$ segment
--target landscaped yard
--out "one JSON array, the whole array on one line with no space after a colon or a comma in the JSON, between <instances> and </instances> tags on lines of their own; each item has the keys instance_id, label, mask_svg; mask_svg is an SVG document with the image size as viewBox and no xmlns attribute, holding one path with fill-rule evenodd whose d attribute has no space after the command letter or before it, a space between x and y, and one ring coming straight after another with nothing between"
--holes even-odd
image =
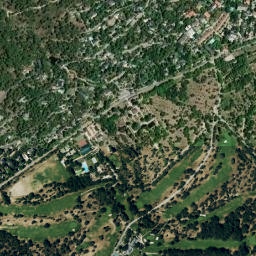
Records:
<instances>
[{"instance_id":1,"label":"landscaped yard","mask_svg":"<svg viewBox=\"0 0 256 256\"><path fill-rule=\"evenodd\" d=\"M50 183L55 181L60 182L67 180L70 176L70 174L58 160L56 154L43 162L36 165L31 171L27 173L25 177L21 177L17 182L12 185L8 191L11 197L14 198L24 196L29 194L29 193L38 191L43 188L44 184Z\"/></svg>"},{"instance_id":2,"label":"landscaped yard","mask_svg":"<svg viewBox=\"0 0 256 256\"><path fill-rule=\"evenodd\" d=\"M60 162L56 161L54 167L47 167L44 171L40 173L36 173L34 177L33 184L35 184L38 182L45 184L54 181L62 181L66 180L71 176Z\"/></svg>"}]
</instances>

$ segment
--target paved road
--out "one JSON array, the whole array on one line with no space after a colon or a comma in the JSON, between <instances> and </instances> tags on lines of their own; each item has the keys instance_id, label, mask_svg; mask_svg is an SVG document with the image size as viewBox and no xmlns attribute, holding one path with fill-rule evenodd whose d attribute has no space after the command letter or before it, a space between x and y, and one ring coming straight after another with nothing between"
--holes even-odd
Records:
<instances>
[{"instance_id":1,"label":"paved road","mask_svg":"<svg viewBox=\"0 0 256 256\"><path fill-rule=\"evenodd\" d=\"M7 183L11 181L17 177L21 175L32 167L36 164L40 162L41 160L49 155L57 149L57 147L54 147L54 148L46 153L40 157L36 159L29 164L23 169L19 171L14 175L7 180L6 180L0 184L0 188L1 188L7 184Z\"/></svg>"},{"instance_id":2,"label":"paved road","mask_svg":"<svg viewBox=\"0 0 256 256\"><path fill-rule=\"evenodd\" d=\"M7 183L11 181L17 177L18 177L27 171L31 168L36 164L38 163L44 158L48 156L54 152L60 145L71 138L76 134L79 127L78 128L78 129L70 135L66 137L61 140L60 140L59 144L54 147L50 150L41 156L34 160L24 168L13 175L13 176L6 180L1 183L0 184L0 188L1 188L7 184Z\"/></svg>"},{"instance_id":3,"label":"paved road","mask_svg":"<svg viewBox=\"0 0 256 256\"><path fill-rule=\"evenodd\" d=\"M156 206L148 212L147 211L146 215L160 208L165 205L171 200L173 199L185 189L189 188L190 183L192 183L197 173L201 170L202 166L204 166L206 162L209 158L211 154L214 147L214 129L218 121L213 121L211 128L210 139L210 146L204 158L196 169L193 175L190 176L183 186L183 187L175 191L167 198L161 202ZM145 215L135 219L127 225L120 238L113 251L112 256L120 255L118 253L118 249L122 242L129 228L135 223L143 217L145 216ZM220 98L214 107L214 112L218 113L218 109L220 104Z\"/></svg>"},{"instance_id":4,"label":"paved road","mask_svg":"<svg viewBox=\"0 0 256 256\"><path fill-rule=\"evenodd\" d=\"M214 121L211 128L211 135L210 146L204 158L200 164L195 171L193 175L191 175L189 179L186 182L183 187L178 190L173 192L169 197L161 202L146 214L146 215L160 208L166 204L171 200L173 199L185 189L187 189L192 182L196 175L209 158L214 147L213 145L214 131L215 126L217 123L217 121ZM120 238L113 251L112 256L120 255L118 253L118 249L119 247L122 243L123 239L125 236L129 228L135 223L145 216L145 215L135 219L127 225Z\"/></svg>"},{"instance_id":5,"label":"paved road","mask_svg":"<svg viewBox=\"0 0 256 256\"><path fill-rule=\"evenodd\" d=\"M215 60L213 59L219 58L221 54L216 55L218 56L213 57L209 60L205 60L196 65L192 68L176 75L175 76L171 75L160 81L156 81L151 84L152 85L145 86L139 89L133 93L124 97L120 97L116 100L111 103L110 107L103 112L102 113L103 115L108 113L112 108L117 107L123 104L130 99L138 96L141 94L147 93L148 92L159 86L164 83L172 79L175 80L177 80L181 78L186 74L190 72L192 72L201 67L207 64L208 62L211 63Z\"/></svg>"}]
</instances>

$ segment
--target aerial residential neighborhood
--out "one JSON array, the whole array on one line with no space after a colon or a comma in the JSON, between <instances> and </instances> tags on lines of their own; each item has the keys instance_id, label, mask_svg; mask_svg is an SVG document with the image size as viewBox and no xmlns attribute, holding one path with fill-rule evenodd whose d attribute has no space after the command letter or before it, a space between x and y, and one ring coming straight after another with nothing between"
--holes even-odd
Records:
<instances>
[{"instance_id":1,"label":"aerial residential neighborhood","mask_svg":"<svg viewBox=\"0 0 256 256\"><path fill-rule=\"evenodd\" d=\"M143 256L147 255L180 256L239 256L256 255L256 85L256 0L122 0L118 1L80 0L14 0L0 2L0 188L0 255L7 256L25 255L54 256Z\"/></svg>"}]
</instances>

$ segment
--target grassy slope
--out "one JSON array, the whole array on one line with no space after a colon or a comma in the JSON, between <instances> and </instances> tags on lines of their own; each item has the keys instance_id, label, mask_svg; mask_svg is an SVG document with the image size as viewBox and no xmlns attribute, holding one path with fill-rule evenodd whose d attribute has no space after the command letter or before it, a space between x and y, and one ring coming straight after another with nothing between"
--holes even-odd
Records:
<instances>
[{"instance_id":1,"label":"grassy slope","mask_svg":"<svg viewBox=\"0 0 256 256\"><path fill-rule=\"evenodd\" d=\"M241 206L244 202L244 199L242 197L238 197L234 199L227 203L223 206L211 212L205 217L199 217L198 220L199 222L208 220L209 219L215 215L221 218L233 211L237 208Z\"/></svg>"},{"instance_id":2,"label":"grassy slope","mask_svg":"<svg viewBox=\"0 0 256 256\"><path fill-rule=\"evenodd\" d=\"M171 170L157 185L157 186L150 191L147 191L142 193L137 201L137 204L138 208L142 208L145 204L151 204L155 202L160 200L165 191L169 188L174 185L175 182L179 180L183 173L186 168L187 168L201 155L202 151L201 147L199 147L195 149L190 158L186 158L182 160L182 162Z\"/></svg>"},{"instance_id":3,"label":"grassy slope","mask_svg":"<svg viewBox=\"0 0 256 256\"><path fill-rule=\"evenodd\" d=\"M179 242L173 246L174 248L189 249L206 249L210 247L222 248L235 248L239 247L240 243L239 241L228 240L226 241L210 239L204 240L198 240L200 239L193 241L188 240L184 240Z\"/></svg>"},{"instance_id":4,"label":"grassy slope","mask_svg":"<svg viewBox=\"0 0 256 256\"><path fill-rule=\"evenodd\" d=\"M90 228L88 233L88 237L90 237L90 234L93 234L97 232L102 226L106 225L106 224L111 217L108 215L111 214L111 210L110 207L107 207L107 211L104 213L99 213L95 218L96 220L92 227ZM99 216L100 215L102 216Z\"/></svg>"},{"instance_id":5,"label":"grassy slope","mask_svg":"<svg viewBox=\"0 0 256 256\"><path fill-rule=\"evenodd\" d=\"M209 239L203 240L197 239L199 240L183 240L173 245L168 244L170 243L165 243L161 245L158 246L156 243L147 247L142 251L149 252L155 253L160 251L158 250L161 250L169 248L173 248L186 250L191 249L202 249L202 250L206 249L210 247L221 248L230 248L230 249L234 248L238 248L241 243L242 242L230 240L225 241L219 240Z\"/></svg>"},{"instance_id":6,"label":"grassy slope","mask_svg":"<svg viewBox=\"0 0 256 256\"><path fill-rule=\"evenodd\" d=\"M171 208L167 209L164 215L167 218L174 215L178 214L183 208L190 206L194 202L199 200L206 194L211 192L222 184L229 179L229 176L233 168L230 165L230 161L235 152L235 146L236 142L234 138L230 136L226 133L223 133L218 144L220 148L220 152L217 156L214 166L215 167L221 162L223 163L222 167L219 171L217 175L211 175L209 179L203 184L191 191L189 196L182 201L178 203ZM223 159L219 158L220 153L225 153L225 158Z\"/></svg>"},{"instance_id":7,"label":"grassy slope","mask_svg":"<svg viewBox=\"0 0 256 256\"><path fill-rule=\"evenodd\" d=\"M63 210L71 208L75 206L77 197L81 193L77 192L76 192L58 199L51 200L50 202L44 203L37 206L24 206L10 205L8 206L4 205L0 205L0 212L8 214L12 213L17 214L22 214L25 216L32 216L36 214L40 216L45 215L52 215Z\"/></svg>"},{"instance_id":8,"label":"grassy slope","mask_svg":"<svg viewBox=\"0 0 256 256\"><path fill-rule=\"evenodd\" d=\"M41 173L37 173L34 178L33 183L35 183L39 182L43 184L49 183L55 181L62 181L66 180L70 177L70 173L64 168L60 162L56 161L56 164L54 168L47 168Z\"/></svg>"},{"instance_id":9,"label":"grassy slope","mask_svg":"<svg viewBox=\"0 0 256 256\"><path fill-rule=\"evenodd\" d=\"M8 227L4 228L14 235L16 235L21 238L30 239L31 239L35 241L42 241L47 238L49 239L51 238L55 238L62 237L66 235L73 230L76 231L80 228L80 224L75 221L67 221L60 223L51 225L48 229L42 226L35 226L23 227L25 226Z\"/></svg>"},{"instance_id":10,"label":"grassy slope","mask_svg":"<svg viewBox=\"0 0 256 256\"><path fill-rule=\"evenodd\" d=\"M118 236L119 230L118 228L114 234L111 234L107 235L107 239L109 242L109 246L107 246L102 250L100 250L100 251L96 253L96 256L104 256L111 255L111 254L113 251L115 244L118 239Z\"/></svg>"}]
</instances>

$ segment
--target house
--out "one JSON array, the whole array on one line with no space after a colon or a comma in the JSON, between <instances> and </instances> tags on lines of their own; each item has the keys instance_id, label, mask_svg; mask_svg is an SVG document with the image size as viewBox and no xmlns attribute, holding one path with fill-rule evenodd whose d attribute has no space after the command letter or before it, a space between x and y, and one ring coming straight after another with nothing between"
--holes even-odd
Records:
<instances>
[{"instance_id":1,"label":"house","mask_svg":"<svg viewBox=\"0 0 256 256\"><path fill-rule=\"evenodd\" d=\"M186 33L187 37L191 39L194 37L195 32L191 26L190 25L185 28L187 32Z\"/></svg>"},{"instance_id":2,"label":"house","mask_svg":"<svg viewBox=\"0 0 256 256\"><path fill-rule=\"evenodd\" d=\"M222 6L221 2L220 2L216 0L214 3L214 4L216 7L217 8L221 8Z\"/></svg>"},{"instance_id":3,"label":"house","mask_svg":"<svg viewBox=\"0 0 256 256\"><path fill-rule=\"evenodd\" d=\"M81 148L82 148L88 144L86 140L82 139L83 140L79 140L77 143L78 147Z\"/></svg>"},{"instance_id":4,"label":"house","mask_svg":"<svg viewBox=\"0 0 256 256\"><path fill-rule=\"evenodd\" d=\"M95 124L91 122L92 123L88 123L85 129L85 135L89 141L98 140L100 140L102 138L103 134L101 130L99 125L97 124Z\"/></svg>"},{"instance_id":5,"label":"house","mask_svg":"<svg viewBox=\"0 0 256 256\"><path fill-rule=\"evenodd\" d=\"M237 10L241 12L243 11L247 11L248 7L249 6L243 5L239 6L238 6Z\"/></svg>"},{"instance_id":6,"label":"house","mask_svg":"<svg viewBox=\"0 0 256 256\"><path fill-rule=\"evenodd\" d=\"M191 18L196 16L197 14L192 10L188 11L183 15L187 18Z\"/></svg>"},{"instance_id":7,"label":"house","mask_svg":"<svg viewBox=\"0 0 256 256\"><path fill-rule=\"evenodd\" d=\"M94 157L91 159L93 164L96 164L98 162L96 158Z\"/></svg>"},{"instance_id":8,"label":"house","mask_svg":"<svg viewBox=\"0 0 256 256\"><path fill-rule=\"evenodd\" d=\"M210 19L211 15L207 10L204 14L204 16L206 19Z\"/></svg>"},{"instance_id":9,"label":"house","mask_svg":"<svg viewBox=\"0 0 256 256\"><path fill-rule=\"evenodd\" d=\"M29 160L29 157L24 153L23 152L22 156L26 162Z\"/></svg>"}]
</instances>

